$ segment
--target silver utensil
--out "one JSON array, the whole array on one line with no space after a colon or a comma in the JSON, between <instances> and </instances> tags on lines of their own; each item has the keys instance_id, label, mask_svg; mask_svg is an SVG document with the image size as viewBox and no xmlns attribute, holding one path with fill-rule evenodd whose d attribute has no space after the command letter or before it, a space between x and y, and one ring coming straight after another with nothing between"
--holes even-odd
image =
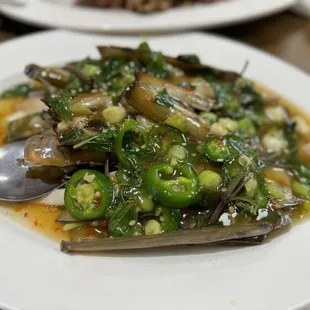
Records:
<instances>
[{"instance_id":1,"label":"silver utensil","mask_svg":"<svg viewBox=\"0 0 310 310\"><path fill-rule=\"evenodd\" d=\"M25 201L40 197L55 189L62 185L62 180L44 180L33 178L29 178L27 174L29 168L23 164L22 161L24 154L24 146L25 140L14 142L0 148L0 201Z\"/></svg>"}]
</instances>

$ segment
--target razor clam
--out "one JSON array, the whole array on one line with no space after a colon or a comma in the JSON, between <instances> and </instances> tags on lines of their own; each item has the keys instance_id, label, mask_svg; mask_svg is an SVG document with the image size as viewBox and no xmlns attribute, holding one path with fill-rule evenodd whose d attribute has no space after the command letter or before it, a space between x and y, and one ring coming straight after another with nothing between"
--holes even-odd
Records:
<instances>
[{"instance_id":1,"label":"razor clam","mask_svg":"<svg viewBox=\"0 0 310 310\"><path fill-rule=\"evenodd\" d=\"M136 249L163 247L179 245L202 244L211 244L219 242L236 240L240 239L266 235L274 229L273 225L266 223L257 223L253 224L249 224L228 226L212 226L202 229L181 230L174 232L165 233L154 235L128 237L112 238L84 240L72 242L70 241L62 241L60 247L62 252L78 252L101 251L110 251Z\"/></svg>"},{"instance_id":2,"label":"razor clam","mask_svg":"<svg viewBox=\"0 0 310 310\"><path fill-rule=\"evenodd\" d=\"M159 92L165 89L170 96L182 104L186 107L196 109L203 111L210 111L216 101L211 97L205 96L208 91L204 88L207 88L207 84L211 89L211 86L207 82L201 83L199 88L192 90L186 90L183 88L172 84L163 80L146 74L142 72L136 72L136 81L141 84L146 84L153 88L158 92Z\"/></svg>"},{"instance_id":3,"label":"razor clam","mask_svg":"<svg viewBox=\"0 0 310 310\"><path fill-rule=\"evenodd\" d=\"M70 82L70 72L61 68L55 67L42 67L35 64L31 64L27 66L26 67L24 71L27 76L34 80L60 88L65 88Z\"/></svg>"},{"instance_id":4,"label":"razor clam","mask_svg":"<svg viewBox=\"0 0 310 310\"><path fill-rule=\"evenodd\" d=\"M145 116L150 119L157 122L164 122L169 125L189 134L194 139L199 141L205 139L208 133L208 126L194 113L176 104L171 108L155 103L156 91L147 84L142 84L135 82L127 88L124 96L128 104Z\"/></svg>"},{"instance_id":5,"label":"razor clam","mask_svg":"<svg viewBox=\"0 0 310 310\"><path fill-rule=\"evenodd\" d=\"M37 113L36 114L28 115L17 119L10 122L8 126L8 133L6 139L7 142L12 142L20 139L24 139L34 135L40 134L49 129L52 129L54 122L51 120L47 121L42 119L41 115Z\"/></svg>"},{"instance_id":6,"label":"razor clam","mask_svg":"<svg viewBox=\"0 0 310 310\"><path fill-rule=\"evenodd\" d=\"M59 142L56 136L42 136L36 135L31 137L26 141L24 153L24 160L29 163L33 165L42 166L54 166L63 167L70 166L75 164L90 163L88 162L104 164L106 158L105 153L97 152L92 152L83 150L79 150L75 151L68 147L59 146Z\"/></svg>"},{"instance_id":7,"label":"razor clam","mask_svg":"<svg viewBox=\"0 0 310 310\"><path fill-rule=\"evenodd\" d=\"M85 108L91 111L96 111L100 109L104 109L108 107L113 106L113 102L112 97L108 95L104 92L93 92L95 93L87 94L80 94L75 98L71 100L70 105L70 110L73 111L75 106L79 106L83 108Z\"/></svg>"},{"instance_id":8,"label":"razor clam","mask_svg":"<svg viewBox=\"0 0 310 310\"><path fill-rule=\"evenodd\" d=\"M234 72L221 70L213 67L201 64L195 64L186 62L179 59L167 56L164 56L165 61L170 64L182 70L187 73L191 73L210 74L220 79L229 81L233 81L237 80L240 76L240 74ZM98 49L101 55L102 59L112 56L119 56L124 57L130 59L137 60L143 64L147 64L150 60L150 54L146 51L137 49L117 47L115 46L97 46Z\"/></svg>"}]
</instances>

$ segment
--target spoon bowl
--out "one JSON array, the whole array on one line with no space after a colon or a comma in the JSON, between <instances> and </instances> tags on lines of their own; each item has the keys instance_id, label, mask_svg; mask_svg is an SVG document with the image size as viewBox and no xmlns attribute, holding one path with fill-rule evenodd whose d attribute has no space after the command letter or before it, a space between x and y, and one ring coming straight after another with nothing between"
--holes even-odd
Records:
<instances>
[{"instance_id":1,"label":"spoon bowl","mask_svg":"<svg viewBox=\"0 0 310 310\"><path fill-rule=\"evenodd\" d=\"M57 188L63 184L63 180L59 179L53 180L43 180L36 178L30 178L27 174L29 167L21 163L24 156L24 149L25 139L8 144L5 146L0 148L0 201L25 201L34 199L42 196Z\"/></svg>"}]
</instances>

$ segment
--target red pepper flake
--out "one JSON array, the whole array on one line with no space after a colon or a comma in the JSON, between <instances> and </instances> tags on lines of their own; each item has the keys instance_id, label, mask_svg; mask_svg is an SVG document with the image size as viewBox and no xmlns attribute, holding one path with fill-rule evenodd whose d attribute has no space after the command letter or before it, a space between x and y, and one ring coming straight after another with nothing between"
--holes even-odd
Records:
<instances>
[{"instance_id":1,"label":"red pepper flake","mask_svg":"<svg viewBox=\"0 0 310 310\"><path fill-rule=\"evenodd\" d=\"M41 142L44 138L44 136L42 134L40 137Z\"/></svg>"},{"instance_id":2,"label":"red pepper flake","mask_svg":"<svg viewBox=\"0 0 310 310\"><path fill-rule=\"evenodd\" d=\"M61 229L59 227L54 229L55 232Z\"/></svg>"},{"instance_id":3,"label":"red pepper flake","mask_svg":"<svg viewBox=\"0 0 310 310\"><path fill-rule=\"evenodd\" d=\"M221 145L223 144L221 140L216 140L216 144L220 146Z\"/></svg>"},{"instance_id":4,"label":"red pepper flake","mask_svg":"<svg viewBox=\"0 0 310 310\"><path fill-rule=\"evenodd\" d=\"M193 91L191 87L189 86L185 86L184 89L184 91L188 94L192 93Z\"/></svg>"},{"instance_id":5,"label":"red pepper flake","mask_svg":"<svg viewBox=\"0 0 310 310\"><path fill-rule=\"evenodd\" d=\"M23 208L23 206L16 206L14 209L15 212L20 212Z\"/></svg>"},{"instance_id":6,"label":"red pepper flake","mask_svg":"<svg viewBox=\"0 0 310 310\"><path fill-rule=\"evenodd\" d=\"M57 135L56 138L57 141L61 140L60 139L60 135Z\"/></svg>"},{"instance_id":7,"label":"red pepper flake","mask_svg":"<svg viewBox=\"0 0 310 310\"><path fill-rule=\"evenodd\" d=\"M28 217L28 213L26 211L24 214L24 217Z\"/></svg>"},{"instance_id":8,"label":"red pepper flake","mask_svg":"<svg viewBox=\"0 0 310 310\"><path fill-rule=\"evenodd\" d=\"M37 220L35 220L34 223L35 226L38 226L39 224Z\"/></svg>"},{"instance_id":9,"label":"red pepper flake","mask_svg":"<svg viewBox=\"0 0 310 310\"><path fill-rule=\"evenodd\" d=\"M94 237L96 234L96 232L91 230L87 232L87 237Z\"/></svg>"}]
</instances>

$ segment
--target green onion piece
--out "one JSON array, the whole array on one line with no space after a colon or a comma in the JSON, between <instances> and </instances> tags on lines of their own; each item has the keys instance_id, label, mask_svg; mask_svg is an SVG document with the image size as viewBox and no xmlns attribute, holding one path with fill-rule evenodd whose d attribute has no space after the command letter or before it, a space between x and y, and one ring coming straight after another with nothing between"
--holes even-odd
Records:
<instances>
[{"instance_id":1,"label":"green onion piece","mask_svg":"<svg viewBox=\"0 0 310 310\"><path fill-rule=\"evenodd\" d=\"M145 226L145 235L149 235L160 234L161 232L161 224L155 220L149 220Z\"/></svg>"},{"instance_id":2,"label":"green onion piece","mask_svg":"<svg viewBox=\"0 0 310 310\"><path fill-rule=\"evenodd\" d=\"M220 175L210 170L205 170L198 175L198 180L201 187L208 188L217 189L220 184L221 184L222 180Z\"/></svg>"}]
</instances>

